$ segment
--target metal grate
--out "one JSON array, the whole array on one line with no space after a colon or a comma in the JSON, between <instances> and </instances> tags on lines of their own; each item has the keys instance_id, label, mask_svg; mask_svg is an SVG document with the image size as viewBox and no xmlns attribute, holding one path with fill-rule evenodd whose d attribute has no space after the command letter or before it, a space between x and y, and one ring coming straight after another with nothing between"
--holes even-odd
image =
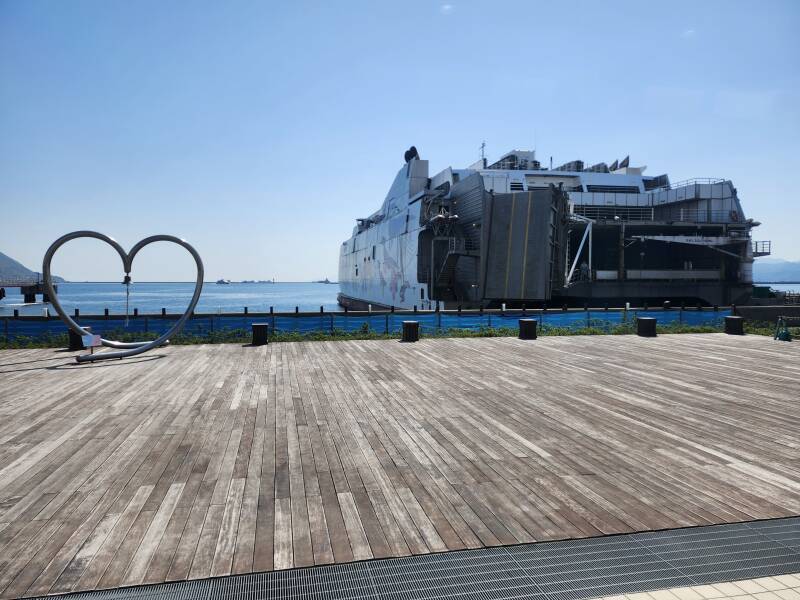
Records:
<instances>
[{"instance_id":1,"label":"metal grate","mask_svg":"<svg viewBox=\"0 0 800 600\"><path fill-rule=\"evenodd\" d=\"M800 572L800 516L774 520L681 529L453 552L224 577L213 579L69 594L63 597L79 600L349 600L504 600L530 598L537 600L580 600L604 596Z\"/></svg>"}]
</instances>

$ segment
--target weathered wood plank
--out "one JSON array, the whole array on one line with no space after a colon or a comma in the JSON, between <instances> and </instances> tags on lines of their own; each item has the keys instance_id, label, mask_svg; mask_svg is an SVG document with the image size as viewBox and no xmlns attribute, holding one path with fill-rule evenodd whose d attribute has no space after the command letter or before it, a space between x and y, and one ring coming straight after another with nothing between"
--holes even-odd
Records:
<instances>
[{"instance_id":1,"label":"weathered wood plank","mask_svg":"<svg viewBox=\"0 0 800 600\"><path fill-rule=\"evenodd\" d=\"M315 342L249 347L226 345L161 348L159 361L122 361L111 367L71 364L70 357L47 350L2 350L0 402L0 597L7 598L468 548L785 516L800 514L800 346L754 336L713 335L660 336L544 337L532 343L509 338L427 340L405 345L391 341Z\"/></svg>"}]
</instances>

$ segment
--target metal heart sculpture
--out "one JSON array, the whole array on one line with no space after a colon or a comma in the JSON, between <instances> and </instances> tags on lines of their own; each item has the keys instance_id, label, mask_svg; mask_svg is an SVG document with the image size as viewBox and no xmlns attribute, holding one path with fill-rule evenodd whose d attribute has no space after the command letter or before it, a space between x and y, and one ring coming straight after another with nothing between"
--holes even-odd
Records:
<instances>
[{"instance_id":1,"label":"metal heart sculpture","mask_svg":"<svg viewBox=\"0 0 800 600\"><path fill-rule=\"evenodd\" d=\"M172 242L185 248L195 260L197 271L196 283L192 299L180 319L164 334L152 341L124 343L101 338L102 345L116 349L116 351L82 355L76 357L77 362L88 362L116 358L123 358L140 354L164 344L182 329L193 312L202 290L204 271L202 260L196 250L185 240L169 235L156 235L148 237L135 244L127 253L116 240L99 232L91 231L75 231L59 238L48 248L43 261L43 276L45 288L52 304L61 319L72 331L81 336L91 333L85 330L68 315L61 305L52 282L51 263L53 256L62 245L69 241L80 238L94 238L105 242L115 249L122 260L127 282L132 266L132 262L139 251L149 244L160 241Z\"/></svg>"}]
</instances>

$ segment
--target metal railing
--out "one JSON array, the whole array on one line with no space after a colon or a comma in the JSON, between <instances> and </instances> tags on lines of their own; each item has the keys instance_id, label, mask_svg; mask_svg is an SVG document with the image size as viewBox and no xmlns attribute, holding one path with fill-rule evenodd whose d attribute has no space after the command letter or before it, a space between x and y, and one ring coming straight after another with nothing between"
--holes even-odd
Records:
<instances>
[{"instance_id":1,"label":"metal railing","mask_svg":"<svg viewBox=\"0 0 800 600\"><path fill-rule=\"evenodd\" d=\"M765 256L771 254L771 241L753 241L752 246L753 256Z\"/></svg>"},{"instance_id":2,"label":"metal railing","mask_svg":"<svg viewBox=\"0 0 800 600\"><path fill-rule=\"evenodd\" d=\"M744 220L743 216L738 211L732 210L717 210L695 209L682 208L665 206L661 206L656 208L656 216L657 220L670 221L692 222L707 223L731 223L739 222Z\"/></svg>"},{"instance_id":3,"label":"metal railing","mask_svg":"<svg viewBox=\"0 0 800 600\"><path fill-rule=\"evenodd\" d=\"M454 253L466 251L475 251L479 250L479 244L466 238L461 238L451 237L449 240L449 252Z\"/></svg>"},{"instance_id":4,"label":"metal railing","mask_svg":"<svg viewBox=\"0 0 800 600\"><path fill-rule=\"evenodd\" d=\"M37 285L41 283L41 278L9 278L5 279L0 279L0 287L11 287L30 286Z\"/></svg>"},{"instance_id":5,"label":"metal railing","mask_svg":"<svg viewBox=\"0 0 800 600\"><path fill-rule=\"evenodd\" d=\"M585 205L574 205L574 213L581 216L594 220L611 220L634 221L650 221L654 220L654 207L648 207L603 206Z\"/></svg>"},{"instance_id":6,"label":"metal railing","mask_svg":"<svg viewBox=\"0 0 800 600\"><path fill-rule=\"evenodd\" d=\"M649 309L645 307L627 309L518 310L421 310L279 313L227 314L194 314L187 322L181 337L211 337L234 333L244 337L249 336L253 322L268 323L272 332L294 334L369 332L381 334L395 334L400 332L404 320L412 319L418 321L423 334L444 335L453 330L516 329L520 317L538 319L540 331L591 328L610 330L633 322L637 316L655 316L660 325L676 324L720 326L724 317L732 313L725 307L699 309L677 308L669 310ZM123 315L90 315L75 317L81 326L92 328L92 332L107 335L117 335L129 333L160 335L171 328L180 315L137 315L126 321ZM47 340L57 344L63 342L55 336L66 336L67 328L58 317L21 316L17 317L0 317L0 342Z\"/></svg>"},{"instance_id":7,"label":"metal railing","mask_svg":"<svg viewBox=\"0 0 800 600\"><path fill-rule=\"evenodd\" d=\"M691 179L684 180L655 188L648 191L670 190L697 184L717 184L725 182L726 180L722 178L689 178Z\"/></svg>"},{"instance_id":8,"label":"metal railing","mask_svg":"<svg viewBox=\"0 0 800 600\"><path fill-rule=\"evenodd\" d=\"M575 214L594 220L635 221L675 221L695 223L734 223L744 221L744 217L737 211L692 209L664 206L639 207L582 205L576 204L573 209Z\"/></svg>"}]
</instances>

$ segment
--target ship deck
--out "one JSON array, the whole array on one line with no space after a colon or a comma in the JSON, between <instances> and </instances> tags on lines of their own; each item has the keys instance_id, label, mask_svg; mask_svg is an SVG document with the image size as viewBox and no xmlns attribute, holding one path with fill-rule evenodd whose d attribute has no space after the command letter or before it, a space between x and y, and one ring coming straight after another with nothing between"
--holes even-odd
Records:
<instances>
[{"instance_id":1,"label":"ship deck","mask_svg":"<svg viewBox=\"0 0 800 600\"><path fill-rule=\"evenodd\" d=\"M426 339L414 344L385 341L305 342L253 347L234 345L175 346L128 360L77 366L68 352L49 350L0 350L0 598L106 588L471 548L800 515L800 345L763 337L704 335L549 337L527 342L511 338Z\"/></svg>"}]
</instances>

